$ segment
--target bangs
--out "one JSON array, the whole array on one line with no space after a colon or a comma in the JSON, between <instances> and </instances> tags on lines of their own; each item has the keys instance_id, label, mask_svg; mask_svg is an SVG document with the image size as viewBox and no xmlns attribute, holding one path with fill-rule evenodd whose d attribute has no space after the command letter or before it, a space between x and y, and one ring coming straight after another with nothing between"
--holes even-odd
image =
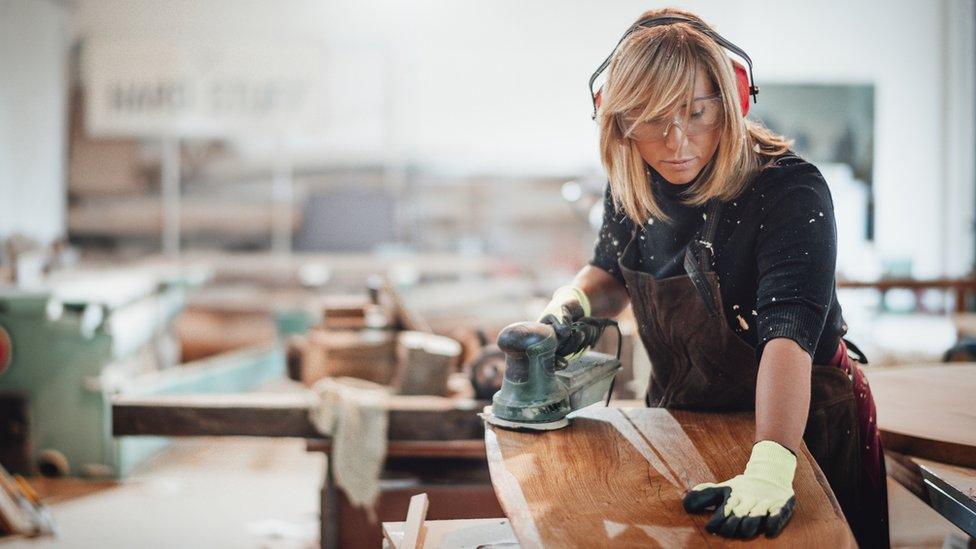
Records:
<instances>
[{"instance_id":1,"label":"bangs","mask_svg":"<svg viewBox=\"0 0 976 549\"><path fill-rule=\"evenodd\" d=\"M606 84L603 111L612 115L638 111L641 119L648 119L674 112L681 108L690 109L694 96L695 86L701 52L695 52L694 40L685 35L691 31L670 26L635 31L625 40L611 64ZM662 39L662 34L677 34L671 39Z\"/></svg>"}]
</instances>

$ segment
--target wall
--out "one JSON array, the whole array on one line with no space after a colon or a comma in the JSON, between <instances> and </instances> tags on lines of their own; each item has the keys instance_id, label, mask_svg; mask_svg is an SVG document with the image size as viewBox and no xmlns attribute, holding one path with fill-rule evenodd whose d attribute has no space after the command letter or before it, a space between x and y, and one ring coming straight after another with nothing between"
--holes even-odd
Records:
<instances>
[{"instance_id":1,"label":"wall","mask_svg":"<svg viewBox=\"0 0 976 549\"><path fill-rule=\"evenodd\" d=\"M45 243L65 233L66 96L66 62L69 39L67 10L59 4L46 0L0 0L0 240L17 232Z\"/></svg>"},{"instance_id":2,"label":"wall","mask_svg":"<svg viewBox=\"0 0 976 549\"><path fill-rule=\"evenodd\" d=\"M414 164L449 173L570 174L598 167L586 80L626 27L642 11L656 4L631 0L614 2L433 0L338 2L295 1L288 3L228 0L130 1L123 4L82 0L73 23L78 37L132 34L165 39L212 34L242 35L295 34L318 37L338 48L379 48L387 55L389 96L376 95L376 103L386 105L387 138L374 146L374 154L395 164ZM798 2L783 3L770 0L674 1L702 15L753 57L758 82L874 83L876 91L875 189L877 250L883 258L911 260L917 277L960 271L972 264L972 238L958 238L959 231L972 234L973 147L949 146L973 140L972 93L967 94L965 71L973 72L972 24L957 24L961 14L972 13L972 0L886 0ZM371 86L360 86L354 67L332 67L329 76L351 94L379 94ZM346 120L332 128L340 135L357 120Z\"/></svg>"}]
</instances>

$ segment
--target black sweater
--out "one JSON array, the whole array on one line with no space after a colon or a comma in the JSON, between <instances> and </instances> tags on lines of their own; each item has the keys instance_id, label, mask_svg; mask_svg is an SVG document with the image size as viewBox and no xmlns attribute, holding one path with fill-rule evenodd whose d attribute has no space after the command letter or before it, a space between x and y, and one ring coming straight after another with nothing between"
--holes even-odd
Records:
<instances>
[{"instance_id":1,"label":"black sweater","mask_svg":"<svg viewBox=\"0 0 976 549\"><path fill-rule=\"evenodd\" d=\"M827 185L817 167L789 152L760 173L739 197L724 205L714 244L714 269L719 279L725 317L730 328L757 351L757 361L766 342L779 336L792 339L811 355L815 364L826 364L835 354L840 337L847 332L835 291L836 233L832 201ZM681 203L681 196L690 185L672 185L651 168L650 180L657 203L670 218L669 223L654 219L638 227L637 269L650 274L656 279L685 274L683 263L684 248L700 229L706 206L691 207ZM603 226L599 234L591 264L608 272L624 284L617 260L635 230L635 224L613 205L608 185L605 197ZM742 327L739 318L745 321L747 328Z\"/></svg>"}]
</instances>

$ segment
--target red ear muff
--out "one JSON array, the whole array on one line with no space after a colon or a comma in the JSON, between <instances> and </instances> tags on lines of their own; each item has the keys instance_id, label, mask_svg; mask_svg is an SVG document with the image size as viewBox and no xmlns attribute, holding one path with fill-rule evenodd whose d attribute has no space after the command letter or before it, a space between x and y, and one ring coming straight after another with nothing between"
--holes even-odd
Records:
<instances>
[{"instance_id":1,"label":"red ear muff","mask_svg":"<svg viewBox=\"0 0 976 549\"><path fill-rule=\"evenodd\" d=\"M748 75L746 70L741 64L734 60L732 60L738 93L743 116L748 115L750 106L750 87Z\"/></svg>"}]
</instances>

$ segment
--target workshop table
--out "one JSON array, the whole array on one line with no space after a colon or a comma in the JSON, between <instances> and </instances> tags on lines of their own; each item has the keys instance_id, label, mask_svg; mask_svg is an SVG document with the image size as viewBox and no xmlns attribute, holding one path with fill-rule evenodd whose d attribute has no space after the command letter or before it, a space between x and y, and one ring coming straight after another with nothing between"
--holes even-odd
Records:
<instances>
[{"instance_id":1,"label":"workshop table","mask_svg":"<svg viewBox=\"0 0 976 549\"><path fill-rule=\"evenodd\" d=\"M378 520L401 520L405 517L410 496L426 491L432 500L428 515L432 519L465 519L497 517L502 514L488 478L481 419L477 415L485 403L464 398L393 396L389 402L388 446L377 510ZM309 418L309 412L318 402L318 397L306 388L279 392L134 396L118 396L112 401L113 436L145 435L182 437L195 436L248 436L305 438L309 451L326 453L326 470L321 495L320 537L323 548L377 546L382 542L381 524L369 522L364 511L352 507L334 487L331 453L331 441L316 430Z\"/></svg>"},{"instance_id":2,"label":"workshop table","mask_svg":"<svg viewBox=\"0 0 976 549\"><path fill-rule=\"evenodd\" d=\"M976 397L976 363L948 363L947 364L909 365L885 368L865 368L878 411L877 420L885 450L888 474L970 536L976 538Z\"/></svg>"},{"instance_id":3,"label":"workshop table","mask_svg":"<svg viewBox=\"0 0 976 549\"><path fill-rule=\"evenodd\" d=\"M567 428L548 432L517 432L489 426L485 435L491 479L503 509L523 547L670 547L742 545L742 540L729 540L709 534L703 529L711 514L687 514L680 503L685 492L698 483L721 481L741 473L749 457L754 433L753 414L710 414L651 408L614 408L592 407L580 411ZM803 445L799 453L794 487L798 503L790 525L775 539L760 537L748 543L759 546L855 548L855 541L822 472Z\"/></svg>"}]
</instances>

